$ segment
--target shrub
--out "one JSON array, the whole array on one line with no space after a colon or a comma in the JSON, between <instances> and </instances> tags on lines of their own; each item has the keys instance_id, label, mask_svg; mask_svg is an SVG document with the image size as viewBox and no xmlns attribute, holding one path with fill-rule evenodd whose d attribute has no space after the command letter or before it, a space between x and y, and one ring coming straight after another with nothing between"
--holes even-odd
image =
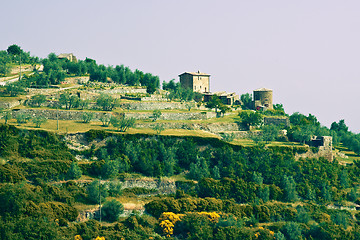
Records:
<instances>
[{"instance_id":1,"label":"shrub","mask_svg":"<svg viewBox=\"0 0 360 240\"><path fill-rule=\"evenodd\" d=\"M95 180L97 181L93 181L87 188L88 198L89 202L94 203L94 204L99 203L100 198L101 198L101 202L104 202L107 196L108 196L108 192L103 184L101 184L99 180Z\"/></svg>"},{"instance_id":2,"label":"shrub","mask_svg":"<svg viewBox=\"0 0 360 240\"><path fill-rule=\"evenodd\" d=\"M108 201L103 205L102 210L104 219L105 219L112 222L118 220L120 214L123 213L124 209L123 205L118 201L114 199L110 200L112 201Z\"/></svg>"},{"instance_id":3,"label":"shrub","mask_svg":"<svg viewBox=\"0 0 360 240\"><path fill-rule=\"evenodd\" d=\"M90 112L86 112L82 114L82 118L84 123L88 123L93 119L94 115L94 113Z\"/></svg>"},{"instance_id":4,"label":"shrub","mask_svg":"<svg viewBox=\"0 0 360 240\"><path fill-rule=\"evenodd\" d=\"M45 117L41 116L35 116L32 120L33 123L35 124L36 128L40 128L41 124L43 124L47 122L47 119Z\"/></svg>"},{"instance_id":5,"label":"shrub","mask_svg":"<svg viewBox=\"0 0 360 240\"><path fill-rule=\"evenodd\" d=\"M76 162L72 162L72 164L71 164L69 169L67 173L67 179L79 179L82 175L82 171Z\"/></svg>"}]
</instances>

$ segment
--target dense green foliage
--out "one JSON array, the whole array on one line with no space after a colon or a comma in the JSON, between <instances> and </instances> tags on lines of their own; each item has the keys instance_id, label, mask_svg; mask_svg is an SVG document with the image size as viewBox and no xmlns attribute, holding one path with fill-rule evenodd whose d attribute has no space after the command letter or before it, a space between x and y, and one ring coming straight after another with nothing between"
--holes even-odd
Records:
<instances>
[{"instance_id":1,"label":"dense green foliage","mask_svg":"<svg viewBox=\"0 0 360 240\"><path fill-rule=\"evenodd\" d=\"M290 147L241 147L213 138L136 135L116 135L103 131L90 131L86 133L87 141L105 140L105 146L81 151L69 150L64 143L62 136L42 131L21 130L8 125L0 125L0 157L7 159L0 167L0 238L19 239L45 239L49 236L54 239L69 238L79 235L84 239L93 239L97 236L104 236L108 239L128 238L135 239L159 238L165 235L158 219L165 211L181 215L180 220L173 225L173 235L180 239L271 239L275 236L290 239L356 239L360 232L357 213L328 208L327 204L332 203L341 204L347 201L359 203L356 187L360 181L360 165L356 163L345 167L335 161L331 163L324 159L295 159L293 154L303 150ZM116 220L123 207L115 201L107 201L106 196L116 197L121 193L121 187L114 182L107 185L98 181L89 182L83 185L73 181L56 182L60 180L77 179L84 175L105 179L120 177L122 173L139 173L146 176L159 177L186 173L188 178L198 181L177 182L178 193L168 196L159 196L145 205L146 211L149 215L132 215L128 218ZM101 197L104 209L103 220L118 222L114 225L106 227L93 220L77 223L73 221L79 216L74 204L78 202L86 204L97 204ZM74 156L79 154L91 160L85 164L76 163ZM201 212L215 212L220 214L218 219L212 219ZM137 194L150 193L140 189L134 190Z\"/></svg>"},{"instance_id":2,"label":"dense green foliage","mask_svg":"<svg viewBox=\"0 0 360 240\"><path fill-rule=\"evenodd\" d=\"M8 84L3 90L3 94L13 96L24 93L24 89L27 87L47 88L51 85L57 85L61 83L69 76L78 76L89 75L91 81L107 82L110 81L120 84L132 86L147 86L147 93L154 93L160 86L160 81L158 76L155 76L149 73L144 73L137 69L133 72L130 68L123 65L111 66L98 65L95 60L87 58L84 60L74 61L70 61L66 59L59 59L55 53L50 53L47 58L43 59L40 61L38 57L31 57L30 53L24 52L18 45L12 45L5 51L0 51L0 76L4 76L10 73L11 67L15 64L30 64L34 66L34 73L30 75L26 75L19 81ZM44 67L42 72L38 72L35 67L39 62L41 62Z\"/></svg>"},{"instance_id":3,"label":"dense green foliage","mask_svg":"<svg viewBox=\"0 0 360 240\"><path fill-rule=\"evenodd\" d=\"M167 96L168 100L172 100L189 101L194 100L197 102L202 101L203 96L201 93L195 92L192 89L188 88L182 88L180 82L176 82L176 84L174 79L173 79L168 82L163 81L162 85L163 89L169 91L169 93Z\"/></svg>"}]
</instances>

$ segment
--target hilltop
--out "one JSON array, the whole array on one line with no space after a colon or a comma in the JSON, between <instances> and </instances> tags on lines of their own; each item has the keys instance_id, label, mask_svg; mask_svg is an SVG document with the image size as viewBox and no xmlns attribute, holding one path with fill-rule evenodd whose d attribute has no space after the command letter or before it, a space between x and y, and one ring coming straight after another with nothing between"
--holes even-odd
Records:
<instances>
[{"instance_id":1,"label":"hilltop","mask_svg":"<svg viewBox=\"0 0 360 240\"><path fill-rule=\"evenodd\" d=\"M272 104L272 90L263 88L254 90L254 95L245 92L237 99L236 94L208 93L209 86L191 89L173 80L164 83L161 90L158 76L120 65L116 67L99 65L92 59L81 60L70 54L64 55L49 54L44 60L34 57L13 45L6 51L0 51L0 105L1 109L0 134L0 239L77 239L151 239L286 239L357 239L360 232L358 227L360 200L358 191L360 164L360 136L349 131L343 119L332 124L330 129L322 126L315 116L298 113L286 115L282 104ZM186 76L207 77L211 75L198 72L185 73Z\"/></svg>"}]
</instances>

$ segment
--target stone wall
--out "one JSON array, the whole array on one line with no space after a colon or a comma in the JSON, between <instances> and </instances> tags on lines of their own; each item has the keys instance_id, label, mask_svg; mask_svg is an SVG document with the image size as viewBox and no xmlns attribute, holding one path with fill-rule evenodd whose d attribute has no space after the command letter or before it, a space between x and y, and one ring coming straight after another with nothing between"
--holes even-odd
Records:
<instances>
[{"instance_id":1,"label":"stone wall","mask_svg":"<svg viewBox=\"0 0 360 240\"><path fill-rule=\"evenodd\" d=\"M283 126L287 127L291 125L290 124L289 118L285 117L264 117L264 124L267 125L273 124L279 126Z\"/></svg>"},{"instance_id":2,"label":"stone wall","mask_svg":"<svg viewBox=\"0 0 360 240\"><path fill-rule=\"evenodd\" d=\"M5 109L9 109L20 105L21 103L22 102L18 100L14 100L12 101L0 101L0 108Z\"/></svg>"},{"instance_id":3,"label":"stone wall","mask_svg":"<svg viewBox=\"0 0 360 240\"><path fill-rule=\"evenodd\" d=\"M128 93L135 94L147 94L146 88L131 88L123 87L125 88L120 88L105 90L95 90L94 92L100 93L115 94L124 94Z\"/></svg>"},{"instance_id":4,"label":"stone wall","mask_svg":"<svg viewBox=\"0 0 360 240\"><path fill-rule=\"evenodd\" d=\"M33 117L37 116L41 116L55 121L58 117L59 120L81 120L84 113L89 111L71 110L41 109L21 109L16 111L12 111L12 117L15 118L19 114L25 113L29 114ZM162 120L204 120L216 117L216 114L213 112L188 112L178 113L162 113L159 119ZM150 116L152 116L152 112L143 113L125 112L124 114L126 118L130 118L130 117L134 118L138 120L150 119ZM105 115L112 116L111 112L94 112L93 120L100 120L101 116Z\"/></svg>"},{"instance_id":5,"label":"stone wall","mask_svg":"<svg viewBox=\"0 0 360 240\"><path fill-rule=\"evenodd\" d=\"M185 104L178 102L130 102L128 103L120 103L120 108L132 110L167 110L180 109L184 110L187 109L186 104Z\"/></svg>"},{"instance_id":6,"label":"stone wall","mask_svg":"<svg viewBox=\"0 0 360 240\"><path fill-rule=\"evenodd\" d=\"M214 133L224 132L231 131L239 131L239 127L238 124L234 123L190 123L170 122L161 123L161 125L166 129L175 129L196 130L201 130ZM152 123L139 123L135 125L135 127L140 128L151 128L160 123L154 122L150 122Z\"/></svg>"},{"instance_id":7,"label":"stone wall","mask_svg":"<svg viewBox=\"0 0 360 240\"><path fill-rule=\"evenodd\" d=\"M215 112L188 112L174 113L170 113L164 112L166 113L162 113L159 119L160 120L204 120L216 117L216 116ZM125 112L125 117L129 118L131 117L137 119L135 120L139 120L152 119L149 117L151 117L153 113L152 112L146 113L141 113Z\"/></svg>"},{"instance_id":8,"label":"stone wall","mask_svg":"<svg viewBox=\"0 0 360 240\"><path fill-rule=\"evenodd\" d=\"M57 120L55 119L64 120L82 120L82 115L88 111L80 111L64 110L46 109L48 110L40 109L21 109L16 111L12 111L12 117L15 118L19 114L24 114L22 113L29 114L33 117L37 116L41 116L51 120ZM100 120L100 116L107 115L111 116L111 113L101 112L91 112L94 114L93 119L94 120Z\"/></svg>"}]
</instances>

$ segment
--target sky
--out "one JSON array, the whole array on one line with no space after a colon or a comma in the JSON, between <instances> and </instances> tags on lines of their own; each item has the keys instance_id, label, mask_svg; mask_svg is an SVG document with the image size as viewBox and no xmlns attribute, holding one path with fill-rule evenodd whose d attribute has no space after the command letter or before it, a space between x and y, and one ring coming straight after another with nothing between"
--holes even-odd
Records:
<instances>
[{"instance_id":1,"label":"sky","mask_svg":"<svg viewBox=\"0 0 360 240\"><path fill-rule=\"evenodd\" d=\"M32 0L1 0L0 5L0 50L6 50L9 45L16 44L33 55L43 58L50 53L73 53L78 59L93 58L100 64L129 66L133 70L137 69L159 76L161 81L178 80L178 75L186 71L191 72L200 71L210 74L211 91L222 91L235 92L240 95L263 87L273 89L274 103L282 103L288 115L297 112L315 115L324 126L330 127L332 122L344 119L350 130L356 133L360 133L360 113L357 101L360 85L360 0L303 0L299 1L279 0L106 0L99 1L91 0Z\"/></svg>"}]
</instances>

